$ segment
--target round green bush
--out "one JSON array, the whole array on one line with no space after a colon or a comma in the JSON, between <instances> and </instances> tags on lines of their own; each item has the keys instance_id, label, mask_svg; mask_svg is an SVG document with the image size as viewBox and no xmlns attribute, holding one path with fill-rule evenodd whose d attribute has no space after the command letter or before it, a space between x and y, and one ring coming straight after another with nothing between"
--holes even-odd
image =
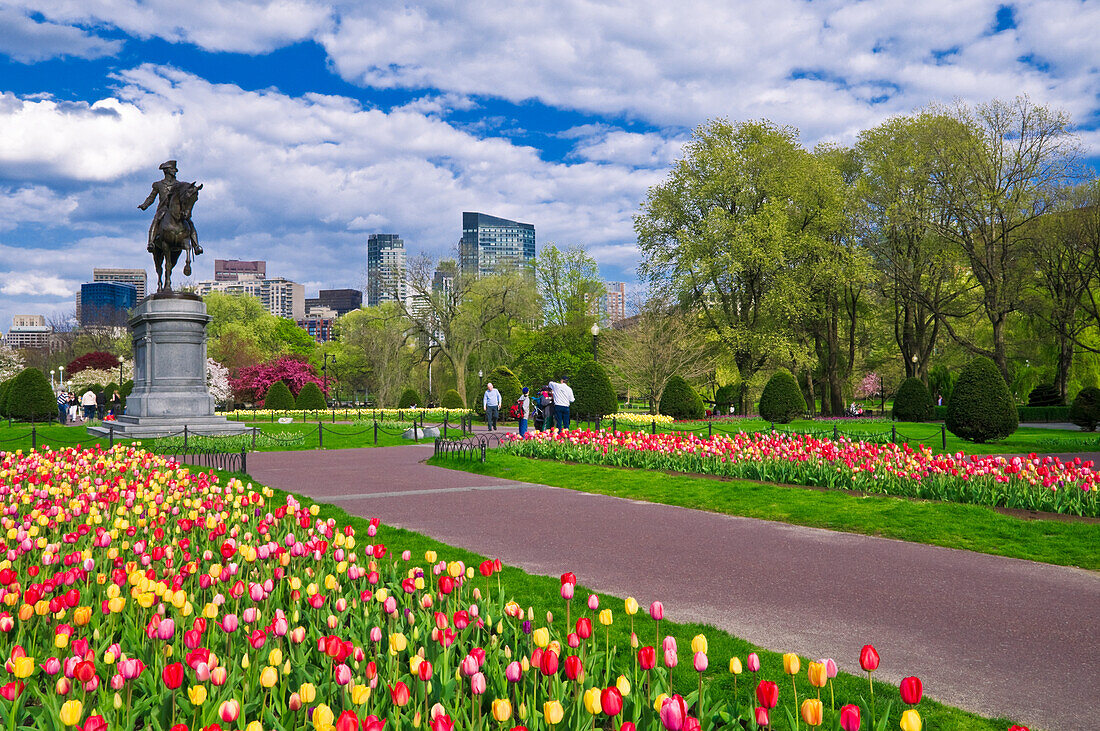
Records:
<instances>
[{"instance_id":1,"label":"round green bush","mask_svg":"<svg viewBox=\"0 0 1100 731\"><path fill-rule=\"evenodd\" d=\"M442 408L447 409L461 409L465 407L460 393L454 389L448 389L443 395L441 401Z\"/></svg>"},{"instance_id":2,"label":"round green bush","mask_svg":"<svg viewBox=\"0 0 1100 731\"><path fill-rule=\"evenodd\" d=\"M1013 398L1000 372L990 358L979 356L970 361L961 372L948 401L945 423L947 429L960 438L980 443L1006 438L1018 428L1018 413Z\"/></svg>"},{"instance_id":3,"label":"round green bush","mask_svg":"<svg viewBox=\"0 0 1100 731\"><path fill-rule=\"evenodd\" d=\"M1059 391L1055 385L1051 384L1040 384L1033 389L1029 395L1028 402L1028 407L1062 406L1065 405L1064 401Z\"/></svg>"},{"instance_id":4,"label":"round green bush","mask_svg":"<svg viewBox=\"0 0 1100 731\"><path fill-rule=\"evenodd\" d=\"M264 396L263 408L278 411L286 411L295 409L295 400L291 392L285 382L279 380L271 384Z\"/></svg>"},{"instance_id":5,"label":"round green bush","mask_svg":"<svg viewBox=\"0 0 1100 731\"><path fill-rule=\"evenodd\" d=\"M576 399L571 408L571 412L579 416L588 417L604 416L618 412L618 400L610 379L603 367L594 361L590 361L582 365L570 381Z\"/></svg>"},{"instance_id":6,"label":"round green bush","mask_svg":"<svg viewBox=\"0 0 1100 731\"><path fill-rule=\"evenodd\" d=\"M739 390L739 384L726 384L718 388L715 394L715 401L714 414L717 416L724 416L730 414L730 409L737 401Z\"/></svg>"},{"instance_id":7,"label":"round green bush","mask_svg":"<svg viewBox=\"0 0 1100 731\"><path fill-rule=\"evenodd\" d=\"M759 411L761 418L774 423L788 423L805 413L807 409L805 400L798 384L792 374L786 370L779 370L769 379L762 392L759 403Z\"/></svg>"},{"instance_id":8,"label":"round green bush","mask_svg":"<svg viewBox=\"0 0 1100 731\"><path fill-rule=\"evenodd\" d=\"M6 402L8 393L10 390L11 385L14 380L14 376L0 383L0 417L7 417Z\"/></svg>"},{"instance_id":9,"label":"round green bush","mask_svg":"<svg viewBox=\"0 0 1100 731\"><path fill-rule=\"evenodd\" d=\"M658 412L678 420L702 419L705 415L705 410L699 394L681 377L674 374L667 382L660 398Z\"/></svg>"},{"instance_id":10,"label":"round green bush","mask_svg":"<svg viewBox=\"0 0 1100 731\"><path fill-rule=\"evenodd\" d=\"M1088 431L1094 431L1100 423L1100 389L1091 386L1080 389L1069 410L1069 421Z\"/></svg>"},{"instance_id":11,"label":"round green bush","mask_svg":"<svg viewBox=\"0 0 1100 731\"><path fill-rule=\"evenodd\" d=\"M893 418L898 421L919 422L929 421L933 414L933 406L929 392L922 381L917 378L908 378L902 383L894 397L893 408Z\"/></svg>"},{"instance_id":12,"label":"round green bush","mask_svg":"<svg viewBox=\"0 0 1100 731\"><path fill-rule=\"evenodd\" d=\"M508 367L498 366L492 370L486 378L486 382L491 382L500 393L501 397L500 418L505 419L509 418L509 408L520 398L522 386L518 378ZM482 405L482 395L478 394L478 403Z\"/></svg>"},{"instance_id":13,"label":"round green bush","mask_svg":"<svg viewBox=\"0 0 1100 731\"><path fill-rule=\"evenodd\" d=\"M415 406L420 406L423 402L418 392L413 387L406 387L400 395L397 408L402 409L406 409Z\"/></svg>"},{"instance_id":14,"label":"round green bush","mask_svg":"<svg viewBox=\"0 0 1100 731\"><path fill-rule=\"evenodd\" d=\"M52 390L48 379L43 372L36 368L27 368L17 375L10 383L5 406L5 411L10 418L31 421L45 421L57 415L58 410L56 398Z\"/></svg>"},{"instance_id":15,"label":"round green bush","mask_svg":"<svg viewBox=\"0 0 1100 731\"><path fill-rule=\"evenodd\" d=\"M296 399L295 406L296 410L324 410L328 406L319 386L315 382L309 381L303 386Z\"/></svg>"}]
</instances>

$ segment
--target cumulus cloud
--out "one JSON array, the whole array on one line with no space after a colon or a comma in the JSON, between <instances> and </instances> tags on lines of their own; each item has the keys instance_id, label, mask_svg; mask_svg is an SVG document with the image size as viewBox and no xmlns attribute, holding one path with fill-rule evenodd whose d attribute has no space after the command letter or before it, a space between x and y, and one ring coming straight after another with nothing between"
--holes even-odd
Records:
<instances>
[{"instance_id":1,"label":"cumulus cloud","mask_svg":"<svg viewBox=\"0 0 1100 731\"><path fill-rule=\"evenodd\" d=\"M46 186L29 186L14 188L0 186L0 231L9 231L25 223L50 225L62 225L69 221L70 214L77 208L78 203L74 196L60 195Z\"/></svg>"},{"instance_id":2,"label":"cumulus cloud","mask_svg":"<svg viewBox=\"0 0 1100 731\"><path fill-rule=\"evenodd\" d=\"M0 53L22 63L32 63L63 56L88 59L115 54L121 47L121 42L103 38L70 24L36 20L28 15L28 11L19 8L0 6Z\"/></svg>"}]
</instances>

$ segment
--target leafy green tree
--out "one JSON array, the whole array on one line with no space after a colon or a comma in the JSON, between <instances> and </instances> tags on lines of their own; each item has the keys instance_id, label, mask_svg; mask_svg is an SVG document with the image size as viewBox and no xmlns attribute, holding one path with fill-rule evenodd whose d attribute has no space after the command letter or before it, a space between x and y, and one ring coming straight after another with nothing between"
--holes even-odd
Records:
<instances>
[{"instance_id":1,"label":"leafy green tree","mask_svg":"<svg viewBox=\"0 0 1100 731\"><path fill-rule=\"evenodd\" d=\"M280 344L280 353L288 353L308 357L317 348L317 342L311 337L307 331L298 326L295 321L285 318L276 318L274 336Z\"/></svg>"},{"instance_id":2,"label":"leafy green tree","mask_svg":"<svg viewBox=\"0 0 1100 731\"><path fill-rule=\"evenodd\" d=\"M599 363L591 361L584 364L570 379L570 385L574 391L575 401L570 408L572 412L585 417L604 416L610 414L617 413L619 404L617 396L606 371Z\"/></svg>"},{"instance_id":3,"label":"leafy green tree","mask_svg":"<svg viewBox=\"0 0 1100 731\"><path fill-rule=\"evenodd\" d=\"M700 396L680 375L674 375L669 378L662 391L659 406L659 413L672 417L677 420L702 419L706 413Z\"/></svg>"},{"instance_id":4,"label":"leafy green tree","mask_svg":"<svg viewBox=\"0 0 1100 731\"><path fill-rule=\"evenodd\" d=\"M577 374L585 364L592 362L592 336L587 330L566 326L549 326L519 336L516 357L513 362L513 370L522 383L532 387L542 386L562 375Z\"/></svg>"},{"instance_id":5,"label":"leafy green tree","mask_svg":"<svg viewBox=\"0 0 1100 731\"><path fill-rule=\"evenodd\" d=\"M10 418L31 421L45 421L57 414L57 402L48 380L44 373L36 368L26 368L10 381L5 406L5 410Z\"/></svg>"},{"instance_id":6,"label":"leafy green tree","mask_svg":"<svg viewBox=\"0 0 1100 731\"><path fill-rule=\"evenodd\" d=\"M587 327L595 317L593 304L604 294L604 287L596 261L581 247L575 245L562 249L551 243L544 246L535 263L535 274L545 322L549 325Z\"/></svg>"},{"instance_id":7,"label":"leafy green tree","mask_svg":"<svg viewBox=\"0 0 1100 731\"><path fill-rule=\"evenodd\" d=\"M8 416L6 403L8 394L15 377L13 376L1 382L0 383L0 417L6 417Z\"/></svg>"},{"instance_id":8,"label":"leafy green tree","mask_svg":"<svg viewBox=\"0 0 1100 731\"><path fill-rule=\"evenodd\" d=\"M500 415L502 419L508 418L508 409L520 398L522 387L520 381L510 369L504 366L497 366L486 377L486 383L492 382L501 395L501 404ZM477 404L479 413L484 413L484 406L479 396Z\"/></svg>"},{"instance_id":9,"label":"leafy green tree","mask_svg":"<svg viewBox=\"0 0 1100 731\"><path fill-rule=\"evenodd\" d=\"M344 381L345 374L360 377L380 405L388 405L398 402L402 389L408 382L416 356L407 335L411 325L398 305L387 302L375 307L364 308L347 313L338 320L339 347L336 371Z\"/></svg>"},{"instance_id":10,"label":"leafy green tree","mask_svg":"<svg viewBox=\"0 0 1100 731\"><path fill-rule=\"evenodd\" d=\"M642 255L639 273L647 280L701 311L704 324L732 355L744 385L773 357L785 362L805 357L806 347L789 325L809 308L810 298L799 263L821 239L820 225L833 219L838 197L830 190L837 178L822 171L820 162L800 146L795 129L760 121L734 124L720 118L700 126L664 183L651 188L634 225ZM739 395L739 410L745 414L744 390Z\"/></svg>"},{"instance_id":11,"label":"leafy green tree","mask_svg":"<svg viewBox=\"0 0 1100 731\"><path fill-rule=\"evenodd\" d=\"M960 438L980 443L1002 439L1012 434L1018 428L1018 415L1015 403L1003 377L992 360L983 356L977 356L971 360L961 372L948 401L945 422L946 428Z\"/></svg>"},{"instance_id":12,"label":"leafy green tree","mask_svg":"<svg viewBox=\"0 0 1100 731\"><path fill-rule=\"evenodd\" d=\"M1071 406L1068 417L1070 421L1088 431L1094 431L1100 422L1100 389L1093 387L1085 387L1078 392Z\"/></svg>"},{"instance_id":13,"label":"leafy green tree","mask_svg":"<svg viewBox=\"0 0 1100 731\"><path fill-rule=\"evenodd\" d=\"M769 379L762 392L759 404L760 417L774 423L787 423L803 415L806 411L806 403L797 382L789 371L779 370Z\"/></svg>"},{"instance_id":14,"label":"leafy green tree","mask_svg":"<svg viewBox=\"0 0 1100 731\"><path fill-rule=\"evenodd\" d=\"M911 377L905 380L899 388L894 398L892 413L894 419L899 421L922 422L930 420L933 413L933 405L927 389L919 378Z\"/></svg>"},{"instance_id":15,"label":"leafy green tree","mask_svg":"<svg viewBox=\"0 0 1100 731\"><path fill-rule=\"evenodd\" d=\"M294 410L296 406L294 397L285 382L280 380L274 382L267 390L264 396L263 408L276 411L285 411Z\"/></svg>"},{"instance_id":16,"label":"leafy green tree","mask_svg":"<svg viewBox=\"0 0 1100 731\"><path fill-rule=\"evenodd\" d=\"M448 389L443 395L441 401L442 408L447 409L460 409L464 408L464 404L461 395L456 389Z\"/></svg>"},{"instance_id":17,"label":"leafy green tree","mask_svg":"<svg viewBox=\"0 0 1100 731\"><path fill-rule=\"evenodd\" d=\"M311 381L306 383L300 391L295 401L295 408L298 410L324 410L328 406L319 386L315 383Z\"/></svg>"}]
</instances>

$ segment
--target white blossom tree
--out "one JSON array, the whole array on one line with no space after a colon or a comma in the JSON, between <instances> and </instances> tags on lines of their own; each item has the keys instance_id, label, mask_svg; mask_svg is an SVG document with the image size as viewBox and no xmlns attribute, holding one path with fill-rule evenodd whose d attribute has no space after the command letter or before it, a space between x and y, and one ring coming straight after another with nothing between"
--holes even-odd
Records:
<instances>
[{"instance_id":1,"label":"white blossom tree","mask_svg":"<svg viewBox=\"0 0 1100 731\"><path fill-rule=\"evenodd\" d=\"M207 387L217 404L224 405L232 401L232 391L229 382L229 373L228 369L212 358L207 358L206 381Z\"/></svg>"},{"instance_id":2,"label":"white blossom tree","mask_svg":"<svg viewBox=\"0 0 1100 731\"><path fill-rule=\"evenodd\" d=\"M23 370L25 366L22 354L18 351L5 345L0 345L0 381L4 381L13 377Z\"/></svg>"}]
</instances>

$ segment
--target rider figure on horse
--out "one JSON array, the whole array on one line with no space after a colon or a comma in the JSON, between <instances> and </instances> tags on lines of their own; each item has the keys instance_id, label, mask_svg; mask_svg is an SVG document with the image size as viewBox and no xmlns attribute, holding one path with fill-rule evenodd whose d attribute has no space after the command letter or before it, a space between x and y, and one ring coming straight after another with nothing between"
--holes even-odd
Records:
<instances>
[{"instance_id":1,"label":"rider figure on horse","mask_svg":"<svg viewBox=\"0 0 1100 731\"><path fill-rule=\"evenodd\" d=\"M162 218L166 215L172 192L178 182L176 175L178 171L175 160L170 160L163 163L158 167L164 172L164 180L156 181L152 184L152 191L144 202L138 206L142 210L146 210L154 201L159 199L154 217L149 229L147 249L150 253L154 252L154 244ZM185 222L190 229L189 246L194 256L204 252L197 240L197 233L189 217Z\"/></svg>"}]
</instances>

